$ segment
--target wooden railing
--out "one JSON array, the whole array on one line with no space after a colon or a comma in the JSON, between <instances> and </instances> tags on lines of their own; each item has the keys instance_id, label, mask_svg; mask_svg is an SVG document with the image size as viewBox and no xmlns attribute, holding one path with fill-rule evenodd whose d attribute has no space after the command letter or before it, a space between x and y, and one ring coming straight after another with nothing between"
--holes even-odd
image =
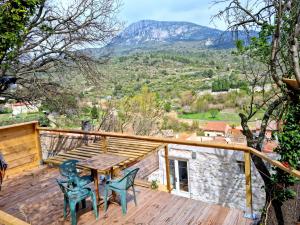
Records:
<instances>
[{"instance_id":1,"label":"wooden railing","mask_svg":"<svg viewBox=\"0 0 300 225\"><path fill-rule=\"evenodd\" d=\"M239 151L244 152L245 166L246 194L246 207L252 210L252 199L251 176L251 154L255 155L270 163L270 164L279 168L300 179L300 171L288 168L278 161L271 159L267 155L252 148L242 145L228 144L206 143L195 141L184 140L165 138L140 136L125 134L105 132L75 130L65 129L56 129L39 127L36 121L20 124L10 126L0 127L0 150L4 155L4 156L11 166L8 170L8 174L18 173L23 170L38 166L41 160L40 132L53 132L61 134L77 134L99 136L103 137L105 141L108 136L109 137L114 137L160 143L165 145L164 154L166 166L167 182L167 188L168 192L171 192L170 176L167 144L175 144L201 147L205 147L211 149L219 149ZM105 150L107 144L104 141L102 146Z\"/></svg>"},{"instance_id":2,"label":"wooden railing","mask_svg":"<svg viewBox=\"0 0 300 225\"><path fill-rule=\"evenodd\" d=\"M182 140L166 138L140 136L125 134L106 132L84 131L80 130L60 129L55 129L38 127L37 129L40 131L48 131L62 133L68 133L90 135L101 136L106 140L107 137L114 137L130 139L146 141L155 142L165 144L164 154L166 166L166 174L167 188L168 192L171 192L170 173L169 168L168 149L167 144L175 144L186 145L191 146L204 147L212 149L222 149L229 150L240 151L244 152L245 168L246 192L246 206L252 214L252 198L251 175L251 154L253 154L264 160L268 162L272 165L280 168L281 169L298 178L300 178L300 171L293 169L285 167L282 163L276 160L271 159L267 155L252 148L243 145L229 144L205 143L197 141Z\"/></svg>"}]
</instances>

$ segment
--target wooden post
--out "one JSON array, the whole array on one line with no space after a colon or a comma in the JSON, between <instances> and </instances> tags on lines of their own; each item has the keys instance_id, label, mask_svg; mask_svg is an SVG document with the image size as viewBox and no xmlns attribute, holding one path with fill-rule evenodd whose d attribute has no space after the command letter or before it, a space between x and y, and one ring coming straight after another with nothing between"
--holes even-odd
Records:
<instances>
[{"instance_id":1,"label":"wooden post","mask_svg":"<svg viewBox=\"0 0 300 225\"><path fill-rule=\"evenodd\" d=\"M40 138L40 133L38 128L39 126L38 122L37 121L34 125L34 131L36 146L38 160L39 164L43 164L42 152Z\"/></svg>"},{"instance_id":2,"label":"wooden post","mask_svg":"<svg viewBox=\"0 0 300 225\"><path fill-rule=\"evenodd\" d=\"M251 159L250 152L244 152L245 168L246 189L246 212L245 217L248 217L253 218L253 214L252 197L252 193L251 176Z\"/></svg>"},{"instance_id":3,"label":"wooden post","mask_svg":"<svg viewBox=\"0 0 300 225\"><path fill-rule=\"evenodd\" d=\"M166 173L167 189L170 194L171 192L170 176L169 158L168 155L168 145L166 145L164 146L165 154L165 159Z\"/></svg>"},{"instance_id":4,"label":"wooden post","mask_svg":"<svg viewBox=\"0 0 300 225\"><path fill-rule=\"evenodd\" d=\"M108 145L107 137L105 136L101 137L103 138L102 143L102 148L104 153L107 153L107 149Z\"/></svg>"}]
</instances>

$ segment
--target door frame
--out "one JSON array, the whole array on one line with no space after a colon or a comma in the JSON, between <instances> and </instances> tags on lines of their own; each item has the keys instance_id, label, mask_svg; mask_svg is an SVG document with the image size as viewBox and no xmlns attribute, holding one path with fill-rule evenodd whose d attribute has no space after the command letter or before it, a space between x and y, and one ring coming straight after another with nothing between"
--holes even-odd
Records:
<instances>
[{"instance_id":1,"label":"door frame","mask_svg":"<svg viewBox=\"0 0 300 225\"><path fill-rule=\"evenodd\" d=\"M190 185L190 178L189 163L189 159L182 158L178 157L169 157L169 160L174 160L175 178L175 186L172 190L171 193L177 195L184 197L186 197L190 198L190 192L191 194ZM187 166L188 184L188 192L180 190L179 177L179 170L178 161L183 161L187 162Z\"/></svg>"}]
</instances>

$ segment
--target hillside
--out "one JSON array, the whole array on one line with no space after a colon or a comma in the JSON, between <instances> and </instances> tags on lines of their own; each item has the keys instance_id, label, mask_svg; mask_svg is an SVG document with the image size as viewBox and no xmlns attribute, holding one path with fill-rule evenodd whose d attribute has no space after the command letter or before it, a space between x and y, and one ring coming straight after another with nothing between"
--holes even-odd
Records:
<instances>
[{"instance_id":1,"label":"hillside","mask_svg":"<svg viewBox=\"0 0 300 225\"><path fill-rule=\"evenodd\" d=\"M148 51L167 50L190 51L194 52L203 49L226 49L234 47L235 43L234 35L228 31L224 31L188 22L159 21L149 20L142 20L128 26L106 46L100 49L88 49L84 50L89 54L91 54L96 57L104 53L111 52L115 54L119 54L126 55L135 52ZM248 39L245 33L241 32L238 37L246 42ZM249 35L256 35L253 33Z\"/></svg>"}]
</instances>

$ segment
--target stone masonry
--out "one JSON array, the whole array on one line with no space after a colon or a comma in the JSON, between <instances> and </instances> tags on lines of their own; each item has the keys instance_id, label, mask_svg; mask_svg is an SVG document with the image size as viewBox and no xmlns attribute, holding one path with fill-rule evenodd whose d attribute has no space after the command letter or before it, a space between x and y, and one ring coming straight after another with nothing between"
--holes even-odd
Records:
<instances>
[{"instance_id":1,"label":"stone masonry","mask_svg":"<svg viewBox=\"0 0 300 225\"><path fill-rule=\"evenodd\" d=\"M179 145L169 145L169 158L188 161L189 197L196 200L200 200L207 203L218 204L223 206L246 210L245 176L243 169L243 160L244 162L243 152L228 150L208 148ZM252 166L252 182L253 204L254 212L259 214L259 210L263 207L265 197L264 191L261 187L264 183L253 164ZM159 168L158 179L161 184L166 184L164 151L159 151ZM192 151L197 156L192 159ZM151 179L154 179L155 172Z\"/></svg>"}]
</instances>

